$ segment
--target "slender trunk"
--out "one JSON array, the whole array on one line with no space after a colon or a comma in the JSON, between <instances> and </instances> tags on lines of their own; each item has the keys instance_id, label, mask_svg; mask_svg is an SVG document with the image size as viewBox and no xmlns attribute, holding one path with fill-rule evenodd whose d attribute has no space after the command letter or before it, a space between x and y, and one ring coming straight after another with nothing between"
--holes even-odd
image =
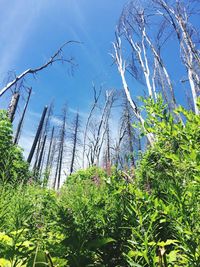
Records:
<instances>
[{"instance_id":1,"label":"slender trunk","mask_svg":"<svg viewBox=\"0 0 200 267\"><path fill-rule=\"evenodd\" d=\"M128 101L136 117L139 121L141 124L143 129L145 130L145 121L141 115L136 104L131 97L131 96L128 85L126 81L125 74L125 64L123 61L121 53L121 40L118 36L117 43L114 43L114 47L115 53L116 63L118 68L119 74L120 74L124 90ZM150 145L153 146L154 141L154 137L152 133L147 133L146 137Z\"/></svg>"},{"instance_id":2,"label":"slender trunk","mask_svg":"<svg viewBox=\"0 0 200 267\"><path fill-rule=\"evenodd\" d=\"M194 82L193 77L192 73L193 75L191 68L188 68L188 76L191 89L192 96L193 98L193 102L195 114L199 115L200 114L199 109L197 105L197 95L195 87L195 83Z\"/></svg>"},{"instance_id":3,"label":"slender trunk","mask_svg":"<svg viewBox=\"0 0 200 267\"><path fill-rule=\"evenodd\" d=\"M58 191L60 187L61 175L62 168L63 156L63 144L61 147L60 157L59 164L58 174L57 185L57 189Z\"/></svg>"},{"instance_id":4,"label":"slender trunk","mask_svg":"<svg viewBox=\"0 0 200 267\"><path fill-rule=\"evenodd\" d=\"M127 115L127 132L128 136L129 148L130 153L131 165L133 168L135 165L134 155L133 139L133 135L131 123L131 118L129 109L128 104L126 101Z\"/></svg>"},{"instance_id":5,"label":"slender trunk","mask_svg":"<svg viewBox=\"0 0 200 267\"><path fill-rule=\"evenodd\" d=\"M12 96L11 101L8 108L8 118L10 119L11 123L13 122L16 111L20 96L19 92L14 92Z\"/></svg>"},{"instance_id":6,"label":"slender trunk","mask_svg":"<svg viewBox=\"0 0 200 267\"><path fill-rule=\"evenodd\" d=\"M57 191L60 187L61 175L63 159L64 144L65 140L65 136L66 130L65 131L66 125L66 108L63 109L63 114L62 125L60 130L59 139L59 146L58 157L56 169L55 177L53 185L54 189L56 188L56 183L57 185Z\"/></svg>"},{"instance_id":7,"label":"slender trunk","mask_svg":"<svg viewBox=\"0 0 200 267\"><path fill-rule=\"evenodd\" d=\"M46 139L47 135L46 134L42 143L41 149L38 161L36 168L36 169L39 173L41 166L44 153L45 143L46 145Z\"/></svg>"},{"instance_id":8,"label":"slender trunk","mask_svg":"<svg viewBox=\"0 0 200 267\"><path fill-rule=\"evenodd\" d=\"M32 90L32 88L29 89L29 90L27 99L23 110L22 115L18 124L15 137L14 142L14 144L18 144L20 136L20 135L22 128L24 119L28 105L30 98Z\"/></svg>"},{"instance_id":9,"label":"slender trunk","mask_svg":"<svg viewBox=\"0 0 200 267\"><path fill-rule=\"evenodd\" d=\"M48 108L49 107L45 106L43 111L39 125L34 139L29 155L27 161L29 163L31 163L35 150L36 146L37 146L38 140L40 136L43 126L46 114Z\"/></svg>"},{"instance_id":10,"label":"slender trunk","mask_svg":"<svg viewBox=\"0 0 200 267\"><path fill-rule=\"evenodd\" d=\"M90 121L92 117L93 112L95 109L99 100L101 93L101 88L98 94L97 96L95 85L94 87L93 85L94 95L94 102L89 114L89 116L88 116L85 128L83 141L83 145L82 162L82 167L84 170L85 166L85 158L86 142L87 134Z\"/></svg>"},{"instance_id":11,"label":"slender trunk","mask_svg":"<svg viewBox=\"0 0 200 267\"><path fill-rule=\"evenodd\" d=\"M77 141L78 128L79 124L79 114L77 113L75 121L75 127L73 137L73 142L72 157L70 167L70 174L72 174L74 169L74 162L76 153Z\"/></svg>"},{"instance_id":12,"label":"slender trunk","mask_svg":"<svg viewBox=\"0 0 200 267\"><path fill-rule=\"evenodd\" d=\"M50 160L52 149L53 142L54 136L54 126L53 126L51 134L50 142L49 147L47 158L46 169L48 170L50 164Z\"/></svg>"},{"instance_id":13,"label":"slender trunk","mask_svg":"<svg viewBox=\"0 0 200 267\"><path fill-rule=\"evenodd\" d=\"M57 161L55 175L53 183L53 189L56 189L56 186L57 178L59 170L60 156L60 149L59 149Z\"/></svg>"}]
</instances>

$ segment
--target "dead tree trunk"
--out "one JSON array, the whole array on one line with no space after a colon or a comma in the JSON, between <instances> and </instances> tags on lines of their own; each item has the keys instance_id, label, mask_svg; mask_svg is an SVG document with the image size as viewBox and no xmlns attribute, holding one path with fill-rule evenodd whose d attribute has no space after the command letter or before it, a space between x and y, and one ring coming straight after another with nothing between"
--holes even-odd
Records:
<instances>
[{"instance_id":1,"label":"dead tree trunk","mask_svg":"<svg viewBox=\"0 0 200 267\"><path fill-rule=\"evenodd\" d=\"M172 26L175 32L180 45L181 57L186 68L187 73L191 91L194 108L196 114L200 113L197 103L197 99L200 87L200 79L199 75L200 67L200 55L199 51L196 47L195 43L193 40L192 35L195 32L189 20L190 12L192 13L190 9L190 4L192 7L192 2L196 1L185 1L189 3L187 4L182 1L178 0L173 3L169 1L163 0L151 0L156 4L157 12L160 15L168 22L170 26Z\"/></svg>"},{"instance_id":2,"label":"dead tree trunk","mask_svg":"<svg viewBox=\"0 0 200 267\"><path fill-rule=\"evenodd\" d=\"M20 96L20 93L18 92L14 92L12 96L11 101L8 108L8 118L10 119L11 123L13 122L15 114L19 100Z\"/></svg>"},{"instance_id":3,"label":"dead tree trunk","mask_svg":"<svg viewBox=\"0 0 200 267\"><path fill-rule=\"evenodd\" d=\"M49 128L50 118L52 114L52 105L51 103L49 107L46 115L45 118L42 129L38 142L36 151L35 155L35 159L34 168L38 169L37 168L37 166L39 161L39 157L42 149L42 145L44 141L46 135L47 136L48 136L48 132Z\"/></svg>"},{"instance_id":4,"label":"dead tree trunk","mask_svg":"<svg viewBox=\"0 0 200 267\"><path fill-rule=\"evenodd\" d=\"M115 91L113 90L109 91L106 92L106 98L104 107L102 113L101 117L97 131L96 137L94 141L94 150L93 148L95 159L96 159L96 163L97 167L99 165L100 157L101 152L103 144L105 140L106 131L107 131L106 127L108 126L108 122L110 117L112 107L115 100Z\"/></svg>"},{"instance_id":5,"label":"dead tree trunk","mask_svg":"<svg viewBox=\"0 0 200 267\"><path fill-rule=\"evenodd\" d=\"M23 110L22 115L18 124L15 137L14 142L14 144L18 144L20 136L20 135L22 128L24 119L28 105L30 98L32 90L32 88L30 88L28 92L28 96Z\"/></svg>"},{"instance_id":6,"label":"dead tree trunk","mask_svg":"<svg viewBox=\"0 0 200 267\"><path fill-rule=\"evenodd\" d=\"M41 133L43 126L45 118L48 108L49 107L45 106L43 111L39 125L34 139L29 155L27 161L29 163L31 163L35 150L36 147Z\"/></svg>"},{"instance_id":7,"label":"dead tree trunk","mask_svg":"<svg viewBox=\"0 0 200 267\"><path fill-rule=\"evenodd\" d=\"M92 107L88 116L84 132L83 142L83 146L82 161L82 167L84 170L85 166L85 158L86 150L85 152L86 148L86 141L88 132L88 128L94 111L98 103L101 93L101 88L98 93L99 94L97 94L95 86L93 86L94 94L94 101Z\"/></svg>"},{"instance_id":8,"label":"dead tree trunk","mask_svg":"<svg viewBox=\"0 0 200 267\"><path fill-rule=\"evenodd\" d=\"M109 122L107 122L106 129L106 138L105 153L105 166L107 174L109 175L111 170L111 158L110 143L110 131Z\"/></svg>"},{"instance_id":9,"label":"dead tree trunk","mask_svg":"<svg viewBox=\"0 0 200 267\"><path fill-rule=\"evenodd\" d=\"M64 146L63 145L65 144L62 144L60 152L59 166L58 171L57 185L57 189L58 191L60 187L61 175L62 168L63 158L63 152Z\"/></svg>"},{"instance_id":10,"label":"dead tree trunk","mask_svg":"<svg viewBox=\"0 0 200 267\"><path fill-rule=\"evenodd\" d=\"M47 171L50 165L50 160L52 149L53 142L54 136L54 125L51 132L51 134L50 141L48 153L47 158L46 167L46 169Z\"/></svg>"},{"instance_id":11,"label":"dead tree trunk","mask_svg":"<svg viewBox=\"0 0 200 267\"><path fill-rule=\"evenodd\" d=\"M59 135L58 157L57 162L56 171L53 186L54 190L56 187L57 184L57 191L60 187L61 175L63 160L63 155L64 147L66 132L66 115L67 113L66 108L65 106L63 110L62 123Z\"/></svg>"},{"instance_id":12,"label":"dead tree trunk","mask_svg":"<svg viewBox=\"0 0 200 267\"><path fill-rule=\"evenodd\" d=\"M131 166L134 167L135 165L134 154L133 156L134 152L133 139L134 138L133 133L132 125L131 121L131 117L129 104L127 100L126 101L125 105L126 113L126 117L127 123L126 121L127 129L127 134L129 146L129 150L130 156Z\"/></svg>"},{"instance_id":13,"label":"dead tree trunk","mask_svg":"<svg viewBox=\"0 0 200 267\"><path fill-rule=\"evenodd\" d=\"M145 130L145 121L140 112L135 102L132 98L130 92L125 75L126 69L126 65L124 60L123 59L122 54L121 39L116 33L116 42L113 44L114 48L115 55L113 55L113 57L116 63L119 73L120 74L124 90L128 101L136 117L141 124L143 129ZM147 139L150 145L153 146L154 141L154 137L152 133L147 133Z\"/></svg>"},{"instance_id":14,"label":"dead tree trunk","mask_svg":"<svg viewBox=\"0 0 200 267\"><path fill-rule=\"evenodd\" d=\"M34 170L36 173L36 175L39 174L42 162L42 161L44 154L44 150L46 142L47 135L46 134L42 143L41 148L41 149L37 165L35 170Z\"/></svg>"},{"instance_id":15,"label":"dead tree trunk","mask_svg":"<svg viewBox=\"0 0 200 267\"><path fill-rule=\"evenodd\" d=\"M72 151L72 155L70 167L70 176L73 173L74 169L74 165L76 154L77 147L78 137L78 132L80 124L79 121L79 113L77 113L75 118L74 125L74 132L72 134L72 140L73 144Z\"/></svg>"}]
</instances>

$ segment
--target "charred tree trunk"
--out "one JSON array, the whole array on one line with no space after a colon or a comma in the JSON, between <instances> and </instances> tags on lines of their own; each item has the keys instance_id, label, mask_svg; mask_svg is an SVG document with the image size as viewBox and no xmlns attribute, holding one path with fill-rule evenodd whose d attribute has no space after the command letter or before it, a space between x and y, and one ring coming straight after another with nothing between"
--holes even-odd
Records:
<instances>
[{"instance_id":1,"label":"charred tree trunk","mask_svg":"<svg viewBox=\"0 0 200 267\"><path fill-rule=\"evenodd\" d=\"M47 158L46 169L47 171L50 165L50 160L52 149L53 142L54 136L54 128L53 126L51 133L50 141L48 153Z\"/></svg>"},{"instance_id":2,"label":"charred tree trunk","mask_svg":"<svg viewBox=\"0 0 200 267\"><path fill-rule=\"evenodd\" d=\"M37 146L38 142L43 126L44 122L48 107L46 106L45 106L43 111L39 125L34 139L33 144L31 148L31 150L28 157L27 162L30 163L31 163L35 150L36 146Z\"/></svg>"},{"instance_id":3,"label":"charred tree trunk","mask_svg":"<svg viewBox=\"0 0 200 267\"><path fill-rule=\"evenodd\" d=\"M53 188L55 191L56 187L57 178L59 170L60 156L60 150L59 148L58 154L56 167L55 176L53 182Z\"/></svg>"},{"instance_id":4,"label":"charred tree trunk","mask_svg":"<svg viewBox=\"0 0 200 267\"><path fill-rule=\"evenodd\" d=\"M109 175L111 170L111 158L110 143L110 132L109 123L107 123L106 130L106 144L105 159L105 166L107 174Z\"/></svg>"},{"instance_id":5,"label":"charred tree trunk","mask_svg":"<svg viewBox=\"0 0 200 267\"><path fill-rule=\"evenodd\" d=\"M59 139L59 143L58 156L56 170L55 177L53 185L54 190L56 187L56 183L57 185L57 191L60 187L61 175L63 159L63 155L64 147L66 132L66 108L64 108L63 111L62 125L60 130Z\"/></svg>"},{"instance_id":6,"label":"charred tree trunk","mask_svg":"<svg viewBox=\"0 0 200 267\"><path fill-rule=\"evenodd\" d=\"M52 114L52 105L51 103L48 109L48 111L45 117L44 124L43 122L43 127L39 138L35 157L35 162L34 167L37 168L38 163L40 154L42 149L42 145L44 141L46 135L47 137L48 135L49 128L50 118Z\"/></svg>"},{"instance_id":7,"label":"charred tree trunk","mask_svg":"<svg viewBox=\"0 0 200 267\"><path fill-rule=\"evenodd\" d=\"M32 88L30 88L28 93L28 97L27 99L23 110L22 115L18 124L15 137L14 142L14 144L18 144L20 136L20 135L22 128L24 119L28 105L30 98L32 90Z\"/></svg>"},{"instance_id":8,"label":"charred tree trunk","mask_svg":"<svg viewBox=\"0 0 200 267\"><path fill-rule=\"evenodd\" d=\"M62 143L60 154L59 164L58 173L57 185L57 189L58 191L60 187L61 175L62 168L63 158L63 152L64 146L63 145L65 144ZM63 141L64 143L64 140Z\"/></svg>"},{"instance_id":9,"label":"charred tree trunk","mask_svg":"<svg viewBox=\"0 0 200 267\"><path fill-rule=\"evenodd\" d=\"M134 138L133 135L133 131L132 127L130 110L128 101L126 101L126 105L127 121L127 133L129 145L130 156L131 166L133 167L135 166L135 162L133 152L134 154L133 138Z\"/></svg>"},{"instance_id":10,"label":"charred tree trunk","mask_svg":"<svg viewBox=\"0 0 200 267\"><path fill-rule=\"evenodd\" d=\"M8 118L10 119L11 123L13 122L16 111L20 96L20 93L18 92L14 92L12 96L11 101L8 108Z\"/></svg>"},{"instance_id":11,"label":"charred tree trunk","mask_svg":"<svg viewBox=\"0 0 200 267\"><path fill-rule=\"evenodd\" d=\"M74 164L76 153L77 145L78 137L79 121L79 114L78 112L75 119L74 132L72 138L73 143L72 152L72 157L70 167L70 176L73 173L74 169Z\"/></svg>"},{"instance_id":12,"label":"charred tree trunk","mask_svg":"<svg viewBox=\"0 0 200 267\"><path fill-rule=\"evenodd\" d=\"M44 139L41 146L41 150L39 156L37 165L34 171L36 175L38 175L41 167L42 161L44 154L44 150L46 142L46 137L48 136L45 135Z\"/></svg>"}]
</instances>

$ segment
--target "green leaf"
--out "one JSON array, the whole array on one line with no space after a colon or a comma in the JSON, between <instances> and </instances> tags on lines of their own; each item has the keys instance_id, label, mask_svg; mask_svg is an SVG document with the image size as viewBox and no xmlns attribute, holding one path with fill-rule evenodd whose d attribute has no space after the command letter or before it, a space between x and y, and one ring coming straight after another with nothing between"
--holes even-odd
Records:
<instances>
[{"instance_id":1,"label":"green leaf","mask_svg":"<svg viewBox=\"0 0 200 267\"><path fill-rule=\"evenodd\" d=\"M7 235L3 232L0 232L0 243L2 243L8 246L12 246L13 244L13 239Z\"/></svg>"},{"instance_id":2,"label":"green leaf","mask_svg":"<svg viewBox=\"0 0 200 267\"><path fill-rule=\"evenodd\" d=\"M159 246L164 247L169 245L178 243L179 241L178 240L174 240L168 239L168 240L164 242L165 241L162 241L157 243L158 245Z\"/></svg>"},{"instance_id":3,"label":"green leaf","mask_svg":"<svg viewBox=\"0 0 200 267\"><path fill-rule=\"evenodd\" d=\"M132 250L128 252L128 257L132 258L135 257L139 257L137 256L142 257L143 257L143 253L139 251L134 251Z\"/></svg>"}]
</instances>

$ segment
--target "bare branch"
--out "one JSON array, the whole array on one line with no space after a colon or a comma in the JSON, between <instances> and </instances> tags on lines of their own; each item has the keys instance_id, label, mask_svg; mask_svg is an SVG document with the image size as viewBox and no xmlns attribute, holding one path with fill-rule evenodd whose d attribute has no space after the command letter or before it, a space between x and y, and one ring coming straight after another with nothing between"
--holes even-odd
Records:
<instances>
[{"instance_id":1,"label":"bare branch","mask_svg":"<svg viewBox=\"0 0 200 267\"><path fill-rule=\"evenodd\" d=\"M62 52L63 48L67 45L71 43L80 43L76 41L69 41L67 42L66 42L55 52L53 56L51 56L49 60L44 64L36 68L31 68L26 70L19 75L17 76L3 88L1 89L0 93L0 97L8 90L19 81L23 79L23 78L29 74L33 74L34 75L56 62L61 60L65 62L72 63L72 61L70 60L63 59Z\"/></svg>"}]
</instances>

